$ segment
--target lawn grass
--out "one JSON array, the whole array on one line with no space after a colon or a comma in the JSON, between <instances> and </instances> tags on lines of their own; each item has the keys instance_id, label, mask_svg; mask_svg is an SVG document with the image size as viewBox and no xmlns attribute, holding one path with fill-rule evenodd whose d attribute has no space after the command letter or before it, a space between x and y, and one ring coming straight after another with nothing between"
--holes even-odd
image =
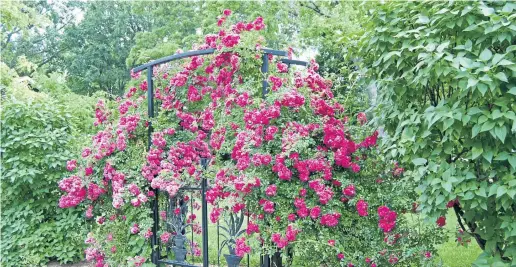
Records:
<instances>
[{"instance_id":1,"label":"lawn grass","mask_svg":"<svg viewBox=\"0 0 516 267\"><path fill-rule=\"evenodd\" d=\"M455 234L457 230L457 217L451 210L447 215L447 220L446 229L449 233L449 237L448 241L444 243L439 247L437 256L436 261L442 260L444 266L455 267L470 267L476 259L482 252L482 251L475 242L476 241L472 240L468 247L461 246L457 246L455 239Z\"/></svg>"}]
</instances>

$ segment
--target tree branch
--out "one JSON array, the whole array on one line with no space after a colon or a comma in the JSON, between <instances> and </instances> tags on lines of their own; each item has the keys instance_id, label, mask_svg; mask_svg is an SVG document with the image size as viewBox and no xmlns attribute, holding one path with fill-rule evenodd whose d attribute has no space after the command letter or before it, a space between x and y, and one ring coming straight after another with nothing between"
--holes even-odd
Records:
<instances>
[{"instance_id":1,"label":"tree branch","mask_svg":"<svg viewBox=\"0 0 516 267\"><path fill-rule=\"evenodd\" d=\"M456 215L459 225L463 231L469 233L465 227L462 221L461 215L459 214L460 212L460 206L459 208L457 204L454 204L453 209L454 207L454 211Z\"/></svg>"},{"instance_id":2,"label":"tree branch","mask_svg":"<svg viewBox=\"0 0 516 267\"><path fill-rule=\"evenodd\" d=\"M458 219L458 221L462 229L467 232L473 236L477 242L477 243L482 250L485 250L486 240L482 239L479 234L475 233L476 225L476 224L471 222L471 223L466 222L470 230L469 232L465 230L464 225L463 225L461 220L463 213L463 212L460 207L459 204L454 204L454 206L453 207Z\"/></svg>"},{"instance_id":3,"label":"tree branch","mask_svg":"<svg viewBox=\"0 0 516 267\"><path fill-rule=\"evenodd\" d=\"M308 2L314 6L307 5L302 2L300 4L301 7L305 7L317 13L322 16L327 17L325 18L330 18L330 16L326 14L323 13L320 9L313 1Z\"/></svg>"},{"instance_id":4,"label":"tree branch","mask_svg":"<svg viewBox=\"0 0 516 267\"><path fill-rule=\"evenodd\" d=\"M456 162L460 157L461 156L469 150L467 148L463 148L463 149L459 154L458 153L456 157L449 162L448 163Z\"/></svg>"},{"instance_id":5,"label":"tree branch","mask_svg":"<svg viewBox=\"0 0 516 267\"><path fill-rule=\"evenodd\" d=\"M16 29L11 32L7 34L6 40L3 44L2 42L2 49L6 49L5 48L10 41L10 40L14 34L15 34L21 31L22 30L18 28Z\"/></svg>"}]
</instances>

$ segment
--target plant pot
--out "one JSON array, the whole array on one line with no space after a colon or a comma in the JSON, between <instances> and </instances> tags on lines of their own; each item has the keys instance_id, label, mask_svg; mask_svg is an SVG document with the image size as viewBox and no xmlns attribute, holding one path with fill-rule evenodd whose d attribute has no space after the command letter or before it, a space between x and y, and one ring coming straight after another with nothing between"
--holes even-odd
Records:
<instances>
[{"instance_id":1,"label":"plant pot","mask_svg":"<svg viewBox=\"0 0 516 267\"><path fill-rule=\"evenodd\" d=\"M175 260L180 262L184 262L186 258L187 252L187 250L185 249L175 247L171 248L173 249L175 257Z\"/></svg>"},{"instance_id":2,"label":"plant pot","mask_svg":"<svg viewBox=\"0 0 516 267\"><path fill-rule=\"evenodd\" d=\"M186 237L183 235L177 234L174 238L174 243L176 248L183 249L185 247L184 245L186 241Z\"/></svg>"},{"instance_id":3,"label":"plant pot","mask_svg":"<svg viewBox=\"0 0 516 267\"><path fill-rule=\"evenodd\" d=\"M243 258L236 255L229 254L225 254L224 256L226 260L228 267L237 267L239 266L242 259Z\"/></svg>"}]
</instances>

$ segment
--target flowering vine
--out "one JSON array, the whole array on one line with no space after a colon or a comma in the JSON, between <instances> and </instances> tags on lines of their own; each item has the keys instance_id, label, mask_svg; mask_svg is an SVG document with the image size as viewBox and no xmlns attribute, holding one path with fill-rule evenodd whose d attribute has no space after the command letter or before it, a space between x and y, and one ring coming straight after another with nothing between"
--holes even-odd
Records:
<instances>
[{"instance_id":1,"label":"flowering vine","mask_svg":"<svg viewBox=\"0 0 516 267\"><path fill-rule=\"evenodd\" d=\"M101 233L108 234L107 230L124 225L131 238L147 240L153 235L145 204L155 197L155 189L168 198L177 196L182 187L198 185L203 173L200 159L211 159L205 173L213 173L205 199L212 205L209 219L213 224L228 213L237 214L244 211L250 220L243 236L235 239L235 253L239 256L259 251L264 246L270 253L289 248L302 250L320 234L333 237L324 249L332 252L333 261L344 263L351 248L346 245L343 229L353 223L364 223L389 235L399 228L397 212L381 203L375 193L394 184L404 171L398 165L392 173L379 171L382 166L377 148L378 132L368 128L365 113L359 113L355 124L332 93L332 82L318 74L318 64L313 60L307 69L297 69L282 62L281 57L268 55L270 71L263 74L260 69L265 40L260 33L266 26L260 17L250 22L232 22L231 10L225 10L217 23L221 28L217 34L208 34L194 49L216 48L214 55L198 56L167 64L154 70L155 98L160 109L157 118L149 118L144 104L149 86L137 73L131 74L136 84L111 109L105 101L99 101L95 113L98 132L92 139L92 145L82 151L81 159L69 161L66 168L74 174L59 183L59 188L65 192L58 205L63 208L85 205L87 218L95 218ZM97 266L124 264L140 266L149 258L148 249L127 259L120 256L116 247L97 238L89 237L86 258L95 261ZM361 252L362 256L349 260L349 265L366 256L395 264L400 260L398 254L378 255L376 247ZM157 236L166 245L176 233L161 231ZM153 129L149 150L145 149L145 136L151 122ZM203 230L194 224L194 213L188 215L188 223L193 223L190 231L199 232ZM384 235L377 235L381 246L389 249L397 242L383 242ZM385 175L392 183L376 184L377 175ZM192 254L199 255L198 245L191 239ZM262 80L268 83L269 93L262 95ZM378 209L378 218L367 215L372 208ZM163 210L159 215L163 221L171 218ZM122 216L130 217L132 221L125 221ZM401 233L398 242L402 243Z\"/></svg>"}]
</instances>

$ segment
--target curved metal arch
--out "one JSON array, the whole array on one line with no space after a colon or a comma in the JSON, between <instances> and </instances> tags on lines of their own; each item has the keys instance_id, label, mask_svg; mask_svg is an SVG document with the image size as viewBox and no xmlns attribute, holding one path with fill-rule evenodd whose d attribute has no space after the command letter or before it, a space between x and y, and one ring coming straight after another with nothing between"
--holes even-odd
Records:
<instances>
[{"instance_id":1,"label":"curved metal arch","mask_svg":"<svg viewBox=\"0 0 516 267\"><path fill-rule=\"evenodd\" d=\"M202 55L212 54L217 50L213 48L198 50L194 50L176 54L161 58L133 68L133 72L139 72L148 68L151 67L162 64L172 61L185 58ZM262 48L263 54L269 54L279 56L287 56L287 52L280 50L275 50L266 48ZM308 66L308 62L304 61L296 60L292 60L283 58L281 61L286 64L291 64L295 65Z\"/></svg>"}]
</instances>

